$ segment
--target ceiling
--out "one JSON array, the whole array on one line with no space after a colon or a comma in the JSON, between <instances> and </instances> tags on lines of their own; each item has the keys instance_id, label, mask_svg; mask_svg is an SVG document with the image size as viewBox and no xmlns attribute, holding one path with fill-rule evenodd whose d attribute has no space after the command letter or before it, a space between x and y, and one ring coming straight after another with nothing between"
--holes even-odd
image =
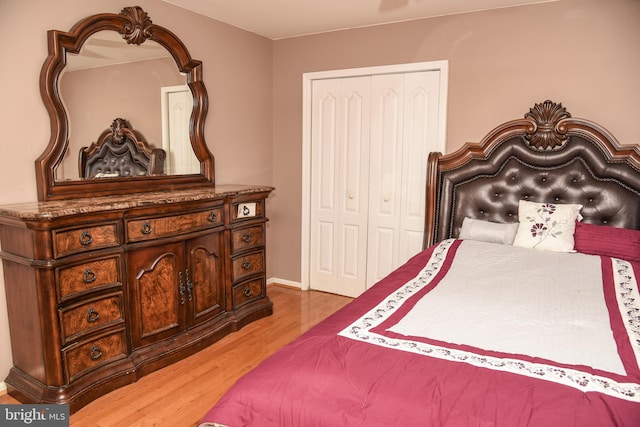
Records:
<instances>
[{"instance_id":1,"label":"ceiling","mask_svg":"<svg viewBox=\"0 0 640 427\"><path fill-rule=\"evenodd\" d=\"M164 1L274 40L310 34L445 15L555 1L560 0L162 0ZM117 32L100 31L88 39L84 44L80 55L68 55L67 71L71 71L120 63L151 59L169 56L168 52L161 46L149 40L135 49L122 49L128 46Z\"/></svg>"},{"instance_id":2,"label":"ceiling","mask_svg":"<svg viewBox=\"0 0 640 427\"><path fill-rule=\"evenodd\" d=\"M439 16L553 1L559 0L162 0L175 5L260 35L273 40L317 33Z\"/></svg>"}]
</instances>

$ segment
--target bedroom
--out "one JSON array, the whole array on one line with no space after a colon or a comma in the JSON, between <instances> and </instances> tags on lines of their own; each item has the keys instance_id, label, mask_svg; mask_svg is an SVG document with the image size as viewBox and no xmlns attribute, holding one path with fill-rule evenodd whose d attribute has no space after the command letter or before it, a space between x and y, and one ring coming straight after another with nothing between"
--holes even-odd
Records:
<instances>
[{"instance_id":1,"label":"bedroom","mask_svg":"<svg viewBox=\"0 0 640 427\"><path fill-rule=\"evenodd\" d=\"M564 0L544 4L431 19L423 21L274 41L189 13L159 1L139 2L156 23L167 25L180 35L194 57L204 62L204 79L211 99L205 137L216 157L217 182L242 182L274 185L278 190L268 203L269 221L268 276L276 281L300 282L300 220L301 168L299 164L301 124L297 117L301 116L301 76L302 72L445 59L449 61L449 82L447 150L452 151L467 141L478 141L494 124L518 117L535 103L549 98L564 103L576 117L587 117L607 127L622 143L631 144L640 141L635 119L640 111L635 94L639 93L640 56L636 53L640 32L634 24L638 15L638 2L617 0L603 7L601 2ZM0 6L2 30L15 58L1 70L4 91L3 114L5 132L1 158L12 160L3 164L2 204L33 200L36 191L32 163L43 149L49 137L48 122L36 82L46 53L46 29L68 29L80 18L97 12L116 11L130 3L65 1L53 10L47 2L17 2ZM1 370L3 379L11 365L6 318L0 322L2 343ZM248 104L240 101L251 96L259 101Z\"/></svg>"}]
</instances>

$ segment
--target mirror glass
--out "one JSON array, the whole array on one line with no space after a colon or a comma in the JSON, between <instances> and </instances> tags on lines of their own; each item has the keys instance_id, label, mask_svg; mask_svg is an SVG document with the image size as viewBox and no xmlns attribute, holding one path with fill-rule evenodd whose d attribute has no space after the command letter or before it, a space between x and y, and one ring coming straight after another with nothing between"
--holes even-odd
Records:
<instances>
[{"instance_id":1,"label":"mirror glass","mask_svg":"<svg viewBox=\"0 0 640 427\"><path fill-rule=\"evenodd\" d=\"M40 76L40 90L51 121L51 137L47 146L35 163L38 200L44 201L129 194L156 191L190 189L215 186L214 158L204 140L204 125L208 107L207 91L202 80L202 62L192 59L184 43L168 29L154 23L142 7L124 7L119 13L99 13L78 21L69 32L50 29L47 33L49 55L43 65ZM79 173L79 165L86 160L90 152L98 155L90 159L91 164L108 165L109 169L96 174ZM138 173L139 165L127 163L128 159L139 160L143 166L145 161L127 141L135 143L137 147L155 155L148 157L152 173L143 168L144 174ZM116 126L117 133L112 125L127 122L126 128ZM135 134L135 141L126 136ZM85 180L80 176L95 176Z\"/></svg>"},{"instance_id":2,"label":"mirror glass","mask_svg":"<svg viewBox=\"0 0 640 427\"><path fill-rule=\"evenodd\" d=\"M167 155L165 161L165 175L200 174L200 163L192 148L189 135L189 121L193 106L193 97L184 74L180 73L172 56L164 47L152 40L147 40L140 45L128 44L117 31L97 31L86 40L78 54L67 52L66 57L67 62L60 76L59 83L60 97L68 116L68 145L62 161L56 167L54 177L59 182L81 179L78 165L80 150L96 141L102 132L109 128L114 119L120 117L125 118L150 146L164 149Z\"/></svg>"}]
</instances>

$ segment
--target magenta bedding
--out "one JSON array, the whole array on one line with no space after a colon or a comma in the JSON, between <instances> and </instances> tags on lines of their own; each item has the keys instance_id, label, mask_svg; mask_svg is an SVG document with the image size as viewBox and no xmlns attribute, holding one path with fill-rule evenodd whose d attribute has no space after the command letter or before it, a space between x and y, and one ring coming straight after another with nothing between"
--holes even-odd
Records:
<instances>
[{"instance_id":1,"label":"magenta bedding","mask_svg":"<svg viewBox=\"0 0 640 427\"><path fill-rule=\"evenodd\" d=\"M257 368L240 379L203 418L202 425L280 427L363 426L545 426L640 426L640 296L638 292L639 262L592 255L561 253L565 278L587 274L580 268L571 267L580 256L589 261L601 277L592 291L603 300L601 306L582 299L584 291L566 281L543 284L545 291L531 291L524 301L508 301L509 309L501 310L501 304L516 295L507 285L486 294L486 301L476 301L481 310L475 310L463 287L484 286L473 281L461 287L450 277L465 274L465 268L454 264L468 251L463 240L448 240L423 251L358 298L261 363ZM494 333L481 333L476 327L494 316L486 307L495 306L506 316ZM563 312L537 313L542 310L530 304L551 304L548 298L577 302ZM530 283L504 277L514 285L526 291ZM416 316L420 304L429 310L423 322ZM554 319L537 333L535 328L547 318ZM561 337L554 323L564 323ZM447 338L447 325L451 325L452 338ZM583 355L594 363L582 363ZM503 274L496 270L493 281ZM546 293L554 288L562 294ZM495 265L480 267L493 271ZM595 324L589 319L604 319ZM542 252L529 249L517 249L521 251Z\"/></svg>"}]
</instances>

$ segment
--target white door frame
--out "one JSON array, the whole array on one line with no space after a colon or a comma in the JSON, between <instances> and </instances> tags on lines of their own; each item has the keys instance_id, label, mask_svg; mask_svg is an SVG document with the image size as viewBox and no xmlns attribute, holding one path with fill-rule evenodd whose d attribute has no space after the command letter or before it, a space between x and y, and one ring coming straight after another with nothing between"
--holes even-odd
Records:
<instances>
[{"instance_id":1,"label":"white door frame","mask_svg":"<svg viewBox=\"0 0 640 427\"><path fill-rule=\"evenodd\" d=\"M303 73L303 106L302 111L303 115L302 156L302 176L301 261L301 281L300 286L302 290L310 290L310 210L311 202L310 198L311 182L311 160L312 84L314 80L372 75L413 72L440 70L439 120L438 151L445 153L446 141L446 121L448 77L448 60L435 61L348 69Z\"/></svg>"}]
</instances>

